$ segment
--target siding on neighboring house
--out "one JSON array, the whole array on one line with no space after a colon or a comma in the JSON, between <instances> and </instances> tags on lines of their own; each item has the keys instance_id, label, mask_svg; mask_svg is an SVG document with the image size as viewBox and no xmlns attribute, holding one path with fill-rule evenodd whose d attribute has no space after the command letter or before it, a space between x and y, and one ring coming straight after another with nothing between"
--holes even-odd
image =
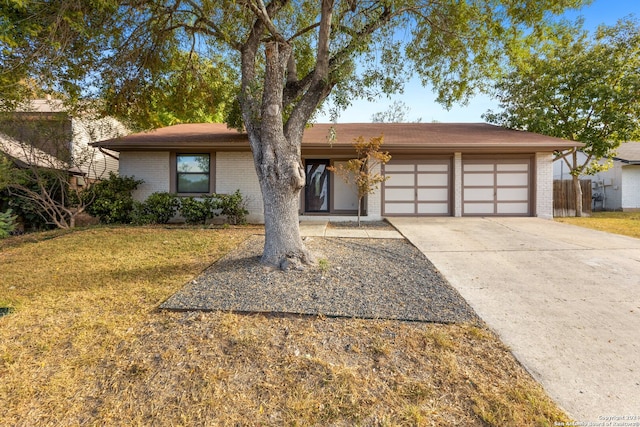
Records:
<instances>
[{"instance_id":1,"label":"siding on neighboring house","mask_svg":"<svg viewBox=\"0 0 640 427\"><path fill-rule=\"evenodd\" d=\"M621 204L624 211L633 211L640 210L640 165L629 165L625 166L622 166L621 183L622 190Z\"/></svg>"},{"instance_id":2,"label":"siding on neighboring house","mask_svg":"<svg viewBox=\"0 0 640 427\"><path fill-rule=\"evenodd\" d=\"M170 160L169 152L120 152L120 175L134 177L145 181L134 191L133 195L136 200L143 201L150 195L155 192L169 192Z\"/></svg>"},{"instance_id":3,"label":"siding on neighboring house","mask_svg":"<svg viewBox=\"0 0 640 427\"><path fill-rule=\"evenodd\" d=\"M78 161L81 170L85 173L89 179L103 179L108 178L110 172L118 174L119 169L117 152L106 149L104 151L111 154L111 156L105 154L87 144L126 135L127 131L123 124L112 118L104 118L97 120L72 119L73 155Z\"/></svg>"}]
</instances>

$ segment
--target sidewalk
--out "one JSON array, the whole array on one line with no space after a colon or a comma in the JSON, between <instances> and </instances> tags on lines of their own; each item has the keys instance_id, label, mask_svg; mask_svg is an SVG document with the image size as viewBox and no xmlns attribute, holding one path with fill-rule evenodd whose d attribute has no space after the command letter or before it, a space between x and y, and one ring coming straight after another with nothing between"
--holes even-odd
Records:
<instances>
[{"instance_id":1,"label":"sidewalk","mask_svg":"<svg viewBox=\"0 0 640 427\"><path fill-rule=\"evenodd\" d=\"M402 239L404 238L397 230L384 230L372 228L357 228L329 227L327 221L302 221L300 224L300 232L302 237L331 237L354 238L369 238L392 239Z\"/></svg>"}]
</instances>

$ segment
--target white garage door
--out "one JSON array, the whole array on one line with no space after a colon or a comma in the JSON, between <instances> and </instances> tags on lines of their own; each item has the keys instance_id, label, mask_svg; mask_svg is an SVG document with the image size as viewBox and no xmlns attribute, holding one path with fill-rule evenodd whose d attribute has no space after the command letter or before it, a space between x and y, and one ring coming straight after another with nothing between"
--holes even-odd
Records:
<instances>
[{"instance_id":1,"label":"white garage door","mask_svg":"<svg viewBox=\"0 0 640 427\"><path fill-rule=\"evenodd\" d=\"M383 185L383 215L393 216L408 215L451 215L450 203L451 161L447 159L443 160L430 160L414 161L392 160L384 166L384 175L390 177Z\"/></svg>"},{"instance_id":2,"label":"white garage door","mask_svg":"<svg viewBox=\"0 0 640 427\"><path fill-rule=\"evenodd\" d=\"M530 193L531 183L531 159L491 160L463 160L463 215L500 215L527 216L531 215Z\"/></svg>"}]
</instances>

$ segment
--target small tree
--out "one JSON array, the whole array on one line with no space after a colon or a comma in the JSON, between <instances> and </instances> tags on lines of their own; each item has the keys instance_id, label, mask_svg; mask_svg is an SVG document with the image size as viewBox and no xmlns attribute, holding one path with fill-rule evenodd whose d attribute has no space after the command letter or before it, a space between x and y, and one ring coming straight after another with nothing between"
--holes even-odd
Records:
<instances>
[{"instance_id":1,"label":"small tree","mask_svg":"<svg viewBox=\"0 0 640 427\"><path fill-rule=\"evenodd\" d=\"M340 164L336 167L332 166L327 169L339 176L348 184L355 184L357 190L358 202L358 226L360 226L361 208L363 198L377 190L380 184L389 178L378 172L374 172L378 167L387 163L391 158L390 153L380 151L380 148L383 143L383 134L382 136L371 138L367 143L362 136L355 139L354 147L357 153L357 157L348 161L346 165Z\"/></svg>"},{"instance_id":2,"label":"small tree","mask_svg":"<svg viewBox=\"0 0 640 427\"><path fill-rule=\"evenodd\" d=\"M36 207L36 211L47 224L51 224L59 228L74 228L76 220L92 202L92 198L82 197L82 192L91 185L92 180L86 179L88 171L96 171L96 160L92 148L86 147L72 151L71 145L72 131L63 120L58 119L41 122L37 120L24 119L14 115L0 116L0 123L4 135L0 134L0 150L10 161L3 161L3 165L0 169L0 188L8 192L10 196L21 199Z\"/></svg>"}]
</instances>

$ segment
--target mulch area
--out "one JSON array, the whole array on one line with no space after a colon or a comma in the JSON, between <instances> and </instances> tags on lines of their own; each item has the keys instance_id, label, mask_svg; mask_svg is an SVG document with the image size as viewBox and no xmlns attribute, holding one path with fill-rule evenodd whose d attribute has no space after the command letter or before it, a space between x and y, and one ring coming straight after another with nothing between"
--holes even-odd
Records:
<instances>
[{"instance_id":1,"label":"mulch area","mask_svg":"<svg viewBox=\"0 0 640 427\"><path fill-rule=\"evenodd\" d=\"M159 307L170 310L216 310L249 313L267 313L398 320L447 323L482 323L475 312L420 251L403 239L306 238L305 243L318 259L318 265L301 270L280 271L267 268L259 262L265 236L254 235L226 256L215 263Z\"/></svg>"}]
</instances>

